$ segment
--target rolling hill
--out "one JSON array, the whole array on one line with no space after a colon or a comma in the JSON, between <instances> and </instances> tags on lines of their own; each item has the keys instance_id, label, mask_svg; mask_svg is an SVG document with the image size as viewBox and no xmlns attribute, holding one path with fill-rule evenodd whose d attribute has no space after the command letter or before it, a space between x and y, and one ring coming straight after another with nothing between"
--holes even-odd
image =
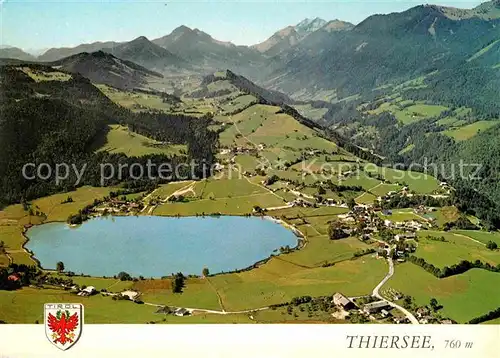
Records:
<instances>
[{"instance_id":1,"label":"rolling hill","mask_svg":"<svg viewBox=\"0 0 500 358\"><path fill-rule=\"evenodd\" d=\"M153 43L166 49L176 55L184 59L205 72L211 72L228 68L236 72L247 73L254 71L258 68L263 65L265 57L256 50L243 46L237 46L231 43L218 41L206 33L198 29L194 29L184 26L180 26L169 34L160 38L152 40Z\"/></svg>"},{"instance_id":2,"label":"rolling hill","mask_svg":"<svg viewBox=\"0 0 500 358\"><path fill-rule=\"evenodd\" d=\"M0 58L5 58L16 59L24 61L33 61L37 59L33 56L25 52L18 48L14 47L6 47L4 48L0 48Z\"/></svg>"},{"instance_id":3,"label":"rolling hill","mask_svg":"<svg viewBox=\"0 0 500 358\"><path fill-rule=\"evenodd\" d=\"M90 53L80 53L54 62L48 63L53 67L62 69L71 72L81 74L95 83L107 84L117 88L130 89L146 85L148 78L162 78L161 74L147 69L130 61L120 59L108 53L101 51Z\"/></svg>"},{"instance_id":4,"label":"rolling hill","mask_svg":"<svg viewBox=\"0 0 500 358\"><path fill-rule=\"evenodd\" d=\"M188 64L184 60L173 54L169 51L153 43L143 36L141 36L129 42L123 43L111 48L103 48L103 51L110 53L119 58L137 63L138 64L147 68L162 72L173 71L188 67Z\"/></svg>"},{"instance_id":5,"label":"rolling hill","mask_svg":"<svg viewBox=\"0 0 500 358\"><path fill-rule=\"evenodd\" d=\"M59 60L79 53L86 52L90 53L101 50L104 48L112 48L120 44L111 40L107 42L96 42L88 44L82 44L75 47L52 48L43 53L42 55L38 56L37 60L43 62L51 62Z\"/></svg>"}]
</instances>

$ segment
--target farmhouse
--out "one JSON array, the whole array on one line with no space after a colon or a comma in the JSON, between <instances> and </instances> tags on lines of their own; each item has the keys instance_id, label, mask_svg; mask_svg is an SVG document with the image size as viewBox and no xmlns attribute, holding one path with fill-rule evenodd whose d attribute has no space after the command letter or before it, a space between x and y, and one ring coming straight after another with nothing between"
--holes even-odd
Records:
<instances>
[{"instance_id":1,"label":"farmhouse","mask_svg":"<svg viewBox=\"0 0 500 358\"><path fill-rule=\"evenodd\" d=\"M12 274L7 277L8 281L17 282L21 279L20 275L16 273Z\"/></svg>"},{"instance_id":2,"label":"farmhouse","mask_svg":"<svg viewBox=\"0 0 500 358\"><path fill-rule=\"evenodd\" d=\"M95 294L97 292L94 286L89 286L79 292L77 295L82 296L89 296Z\"/></svg>"},{"instance_id":3,"label":"farmhouse","mask_svg":"<svg viewBox=\"0 0 500 358\"><path fill-rule=\"evenodd\" d=\"M180 317L189 315L190 313L187 309L183 308L179 308L174 311L174 315L178 316Z\"/></svg>"},{"instance_id":4,"label":"farmhouse","mask_svg":"<svg viewBox=\"0 0 500 358\"><path fill-rule=\"evenodd\" d=\"M337 306L341 307L345 310L348 310L357 308L357 306L348 298L342 294L340 293L335 293L333 296L332 302Z\"/></svg>"},{"instance_id":5,"label":"farmhouse","mask_svg":"<svg viewBox=\"0 0 500 358\"><path fill-rule=\"evenodd\" d=\"M416 238L416 234L414 233L406 233L402 234L399 234L395 236L395 240L398 241L409 239L413 239Z\"/></svg>"},{"instance_id":6,"label":"farmhouse","mask_svg":"<svg viewBox=\"0 0 500 358\"><path fill-rule=\"evenodd\" d=\"M388 317L392 314L390 312L385 309L382 309L381 312L382 317Z\"/></svg>"},{"instance_id":7,"label":"farmhouse","mask_svg":"<svg viewBox=\"0 0 500 358\"><path fill-rule=\"evenodd\" d=\"M171 309L167 306L161 306L163 307L159 307L155 313L165 314L169 314L171 313Z\"/></svg>"},{"instance_id":8,"label":"farmhouse","mask_svg":"<svg viewBox=\"0 0 500 358\"><path fill-rule=\"evenodd\" d=\"M374 302L366 304L363 308L363 309L366 313L370 314L374 313L379 312L383 309L390 307L389 303L385 301L376 301L378 302Z\"/></svg>"}]
</instances>

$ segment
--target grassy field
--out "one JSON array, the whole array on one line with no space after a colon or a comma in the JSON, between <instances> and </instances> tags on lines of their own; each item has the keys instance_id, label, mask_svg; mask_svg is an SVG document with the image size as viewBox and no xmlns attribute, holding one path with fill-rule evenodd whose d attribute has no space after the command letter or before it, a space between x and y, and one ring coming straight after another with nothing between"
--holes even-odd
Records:
<instances>
[{"instance_id":1,"label":"grassy field","mask_svg":"<svg viewBox=\"0 0 500 358\"><path fill-rule=\"evenodd\" d=\"M469 139L473 137L479 133L499 124L499 121L479 121L474 123L460 127L456 129L452 129L442 132L446 135L458 141L464 141Z\"/></svg>"},{"instance_id":2,"label":"grassy field","mask_svg":"<svg viewBox=\"0 0 500 358\"><path fill-rule=\"evenodd\" d=\"M85 310L85 323L146 323L150 321L158 319L158 315L154 314L155 308L150 306L140 305L125 301L114 301L109 297L104 297L100 295L88 297L82 297L61 290L49 289L24 288L16 291L0 291L0 306L3 308L0 311L0 319L8 323L35 323L35 320L43 324L43 304L50 302L83 303Z\"/></svg>"},{"instance_id":3,"label":"grassy field","mask_svg":"<svg viewBox=\"0 0 500 358\"><path fill-rule=\"evenodd\" d=\"M412 209L394 209L390 215L385 215L382 213L378 213L378 214L381 218L385 220L386 219L396 222L412 221L412 220L421 222L425 222L426 220L422 217L414 213Z\"/></svg>"},{"instance_id":4,"label":"grassy field","mask_svg":"<svg viewBox=\"0 0 500 358\"><path fill-rule=\"evenodd\" d=\"M355 199L356 203L361 204L373 204L373 203L377 198L378 197L370 193L364 193L360 196L359 196Z\"/></svg>"},{"instance_id":5,"label":"grassy field","mask_svg":"<svg viewBox=\"0 0 500 358\"><path fill-rule=\"evenodd\" d=\"M186 152L186 145L172 145L162 143L141 135L130 131L127 127L119 125L110 125L110 129L107 134L104 145L97 149L100 151L107 151L111 153L123 153L129 156L142 156L150 154L179 155Z\"/></svg>"},{"instance_id":6,"label":"grassy field","mask_svg":"<svg viewBox=\"0 0 500 358\"><path fill-rule=\"evenodd\" d=\"M216 292L210 283L210 279L192 278L186 279L185 286L181 294L174 294L171 289L171 282L169 279L159 280L151 280L139 281L134 284L133 288L142 292L141 299L145 302L171 306L175 306L195 308L200 308L214 310L223 310L220 306Z\"/></svg>"},{"instance_id":7,"label":"grassy field","mask_svg":"<svg viewBox=\"0 0 500 358\"><path fill-rule=\"evenodd\" d=\"M313 105L308 104L306 105L295 105L294 108L307 118L309 118L313 120L319 120L327 113L328 109L326 108L315 108L311 106Z\"/></svg>"},{"instance_id":8,"label":"grassy field","mask_svg":"<svg viewBox=\"0 0 500 358\"><path fill-rule=\"evenodd\" d=\"M58 221L66 221L69 215L78 212L78 210L90 204L97 198L102 198L107 195L116 188L98 188L83 186L72 192L57 194L35 200L30 204L34 214L39 211L39 216L33 215L29 215L29 211L25 211L21 205L11 205L0 212L0 241L4 241L8 255L12 258L15 263L22 263L32 265L36 264L24 250L23 251L22 246L26 240L22 233L25 224L39 224L43 222ZM0 257L0 265L4 265L8 262L5 256ZM73 198L73 202L62 204L69 197Z\"/></svg>"},{"instance_id":9,"label":"grassy field","mask_svg":"<svg viewBox=\"0 0 500 358\"><path fill-rule=\"evenodd\" d=\"M99 294L91 297L81 297L71 293L56 289L44 289L24 288L16 291L0 291L0 320L9 323L27 323L32 324L37 322L43 324L43 304L50 302L83 303L85 312L85 323L94 324L129 324L140 323L144 324L152 322L157 323L191 323L195 324L204 323L252 323L247 314L224 315L197 313L192 316L180 317L155 313L158 307L137 304L127 301L115 301L110 297L103 296Z\"/></svg>"},{"instance_id":10,"label":"grassy field","mask_svg":"<svg viewBox=\"0 0 500 358\"><path fill-rule=\"evenodd\" d=\"M69 74L55 70L51 72L43 71L37 71L31 68L27 67L20 67L21 71L28 75L30 77L36 82L51 81L67 81L73 77Z\"/></svg>"},{"instance_id":11,"label":"grassy field","mask_svg":"<svg viewBox=\"0 0 500 358\"><path fill-rule=\"evenodd\" d=\"M366 191L368 191L382 183L378 180L369 176L363 171L357 171L350 174L346 179L342 179L338 181L338 185L360 186Z\"/></svg>"},{"instance_id":12,"label":"grassy field","mask_svg":"<svg viewBox=\"0 0 500 358\"><path fill-rule=\"evenodd\" d=\"M398 120L404 124L409 124L420 120L437 116L443 111L448 109L447 107L436 105L416 104L405 108L403 110L395 111L394 114Z\"/></svg>"},{"instance_id":13,"label":"grassy field","mask_svg":"<svg viewBox=\"0 0 500 358\"><path fill-rule=\"evenodd\" d=\"M258 184L254 184L246 179L236 179L205 180L198 182L192 187L197 197L190 198L188 202L178 203L166 203L159 206L154 210L154 215L160 215L173 216L178 214L182 216L188 216L217 213L229 215L242 215L252 213L254 206L259 206L263 208L281 206L285 204L284 200Z\"/></svg>"},{"instance_id":14,"label":"grassy field","mask_svg":"<svg viewBox=\"0 0 500 358\"><path fill-rule=\"evenodd\" d=\"M455 232L458 234L464 235L472 238L485 244L489 242L490 241L496 242L499 247L500 247L500 233L496 232L477 231L469 230L457 230L453 232Z\"/></svg>"},{"instance_id":15,"label":"grassy field","mask_svg":"<svg viewBox=\"0 0 500 358\"><path fill-rule=\"evenodd\" d=\"M292 148L296 151L313 149L331 151L338 149L335 144L320 137L311 129L301 124L292 117L283 113L278 114L279 107L263 105L258 104L250 107L235 115L228 117L228 121L234 124L220 134L220 141L223 146L240 146L254 148L261 144L267 147L275 147L285 149Z\"/></svg>"},{"instance_id":16,"label":"grassy field","mask_svg":"<svg viewBox=\"0 0 500 358\"><path fill-rule=\"evenodd\" d=\"M91 286L95 287L98 292L102 289L105 289L109 292L121 292L128 289L132 288L134 282L130 281L122 281L118 279L112 278L92 277L78 276L74 276L68 277L64 275L56 273L52 273L53 276L71 279L74 283L80 286Z\"/></svg>"},{"instance_id":17,"label":"grassy field","mask_svg":"<svg viewBox=\"0 0 500 358\"><path fill-rule=\"evenodd\" d=\"M417 305L428 305L431 298L436 298L444 308L440 311L442 315L450 317L460 323L465 323L471 319L486 313L500 306L500 274L479 269L474 269L460 275L453 276L443 279L439 279L418 266L408 262L397 266L393 276L382 289L392 288L406 295L410 295L415 298Z\"/></svg>"},{"instance_id":18,"label":"grassy field","mask_svg":"<svg viewBox=\"0 0 500 358\"><path fill-rule=\"evenodd\" d=\"M352 237L340 240L331 240L326 236L317 236L308 236L308 241L306 249L301 250L290 253L291 254L280 255L277 259L297 265L309 267L309 268L320 267L326 263L330 264L352 259L355 252L368 249L371 247L357 239Z\"/></svg>"},{"instance_id":19,"label":"grassy field","mask_svg":"<svg viewBox=\"0 0 500 358\"><path fill-rule=\"evenodd\" d=\"M376 109L367 112L371 114L379 114L385 112L389 112L393 114L399 122L405 125L428 118L435 117L448 108L440 105L430 105L422 103L414 103L411 101L403 101L401 97L388 99L388 101L383 103Z\"/></svg>"},{"instance_id":20,"label":"grassy field","mask_svg":"<svg viewBox=\"0 0 500 358\"><path fill-rule=\"evenodd\" d=\"M341 262L332 267L307 269L278 259L273 259L256 269L242 273L216 276L210 279L220 295L226 309L235 310L242 310L249 307L255 308L277 303L290 301L294 297L306 295L316 296L327 295L340 291L347 295L361 295L369 293L386 274L387 268L384 261L368 257L364 257L357 260Z\"/></svg>"},{"instance_id":21,"label":"grassy field","mask_svg":"<svg viewBox=\"0 0 500 358\"><path fill-rule=\"evenodd\" d=\"M32 205L46 215L46 222L57 221L66 221L69 215L77 212L84 207L93 203L95 199L101 199L109 195L109 193L115 189L111 187L96 187L84 186L72 192L57 194L35 200ZM63 204L62 202L69 197L73 198L73 202Z\"/></svg>"},{"instance_id":22,"label":"grassy field","mask_svg":"<svg viewBox=\"0 0 500 358\"><path fill-rule=\"evenodd\" d=\"M256 194L239 197L212 199L206 199L196 200L185 203L167 203L159 206L153 211L154 215L174 216L179 215L184 216L207 215L216 213L220 213L226 215L243 215L252 213L254 206L259 206L263 208L281 206L285 204L283 200L270 193Z\"/></svg>"},{"instance_id":23,"label":"grassy field","mask_svg":"<svg viewBox=\"0 0 500 358\"><path fill-rule=\"evenodd\" d=\"M401 190L401 186L397 184L381 184L377 186L370 189L370 193L377 196L383 196L389 193L394 191L396 192L400 190Z\"/></svg>"},{"instance_id":24,"label":"grassy field","mask_svg":"<svg viewBox=\"0 0 500 358\"><path fill-rule=\"evenodd\" d=\"M500 325L500 318L495 319L491 320L481 323L484 324L489 324L496 325Z\"/></svg>"},{"instance_id":25,"label":"grassy field","mask_svg":"<svg viewBox=\"0 0 500 358\"><path fill-rule=\"evenodd\" d=\"M236 111L241 110L257 102L257 100L254 96L250 95L242 95L237 97L233 100L228 103L224 104L222 107L223 111L227 113L232 113Z\"/></svg>"},{"instance_id":26,"label":"grassy field","mask_svg":"<svg viewBox=\"0 0 500 358\"><path fill-rule=\"evenodd\" d=\"M208 112L213 112L214 108L210 100L198 100L190 98L183 98L182 102L178 102L174 103L170 101L166 101L158 94L127 91L115 88L102 84L95 84L96 87L113 102L134 112L157 111L187 115L197 117L201 116ZM160 91L164 92L166 88L161 88Z\"/></svg>"},{"instance_id":27,"label":"grassy field","mask_svg":"<svg viewBox=\"0 0 500 358\"><path fill-rule=\"evenodd\" d=\"M409 189L416 192L416 193L427 194L431 193L439 189L439 181L430 175L422 173L410 171L406 171L385 167L378 167L373 164L367 164L365 167L365 171L374 174L379 174L388 181L393 184L408 185Z\"/></svg>"},{"instance_id":28,"label":"grassy field","mask_svg":"<svg viewBox=\"0 0 500 358\"><path fill-rule=\"evenodd\" d=\"M447 206L449 207L445 207L439 208L434 212L430 215L436 219L436 223L440 226L442 226L449 222L453 222L457 220L459 218L460 214L457 208L453 206Z\"/></svg>"},{"instance_id":29,"label":"grassy field","mask_svg":"<svg viewBox=\"0 0 500 358\"><path fill-rule=\"evenodd\" d=\"M293 306L293 310L288 314L287 307L279 307L275 309L272 309L255 312L253 315L255 321L259 323L292 323L296 324L307 323L346 323L346 321L334 319L331 315L331 313L318 310L314 311L309 304L305 304L297 306Z\"/></svg>"},{"instance_id":30,"label":"grassy field","mask_svg":"<svg viewBox=\"0 0 500 358\"><path fill-rule=\"evenodd\" d=\"M210 179L196 183L195 190L201 199L210 199L221 198L246 196L258 194L264 194L269 192L264 187L250 183L248 180L244 179L235 178L233 179L224 179L216 180Z\"/></svg>"},{"instance_id":31,"label":"grassy field","mask_svg":"<svg viewBox=\"0 0 500 358\"><path fill-rule=\"evenodd\" d=\"M194 183L193 181L186 181L188 182L182 181L184 182L174 182L167 184L160 185L154 192L151 197L158 197L164 199L165 199L176 192L177 191L190 185Z\"/></svg>"},{"instance_id":32,"label":"grassy field","mask_svg":"<svg viewBox=\"0 0 500 358\"><path fill-rule=\"evenodd\" d=\"M477 260L495 265L500 264L500 250L493 251L489 250L482 244L480 244L466 237L452 233L433 231L421 231L419 234L419 241L417 250L415 255L424 259L435 266L440 268L457 264L462 260L474 261ZM427 235L436 238L444 237L446 241L444 242L427 239Z\"/></svg>"},{"instance_id":33,"label":"grassy field","mask_svg":"<svg viewBox=\"0 0 500 358\"><path fill-rule=\"evenodd\" d=\"M51 302L83 303L85 312L85 323L92 324L144 324L153 322L159 324L163 323L198 324L223 323L253 323L247 314L220 315L216 314L196 313L191 316L181 317L156 313L157 307L137 304L127 301L115 301L110 297L106 297L99 294L91 297L82 297L57 289L44 289L25 288L15 291L0 291L0 321L16 324L29 324L38 323L43 324L43 304Z\"/></svg>"},{"instance_id":34,"label":"grassy field","mask_svg":"<svg viewBox=\"0 0 500 358\"><path fill-rule=\"evenodd\" d=\"M500 42L500 39L493 42L479 51L467 60L469 62L474 60L480 57L484 54L492 49L496 44Z\"/></svg>"}]
</instances>

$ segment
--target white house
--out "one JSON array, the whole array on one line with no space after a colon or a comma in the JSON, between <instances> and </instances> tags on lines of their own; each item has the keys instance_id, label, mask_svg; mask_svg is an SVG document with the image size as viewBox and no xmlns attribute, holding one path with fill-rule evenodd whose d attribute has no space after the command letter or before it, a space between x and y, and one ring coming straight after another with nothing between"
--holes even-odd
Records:
<instances>
[{"instance_id":1,"label":"white house","mask_svg":"<svg viewBox=\"0 0 500 358\"><path fill-rule=\"evenodd\" d=\"M82 296L89 296L95 294L97 292L94 286L89 286L79 292L77 295Z\"/></svg>"}]
</instances>

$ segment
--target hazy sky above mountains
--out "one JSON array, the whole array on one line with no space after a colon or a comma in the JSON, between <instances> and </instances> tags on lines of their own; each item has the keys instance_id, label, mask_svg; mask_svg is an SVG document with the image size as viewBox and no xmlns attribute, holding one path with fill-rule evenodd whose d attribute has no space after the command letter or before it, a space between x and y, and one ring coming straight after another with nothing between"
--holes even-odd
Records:
<instances>
[{"instance_id":1,"label":"hazy sky above mountains","mask_svg":"<svg viewBox=\"0 0 500 358\"><path fill-rule=\"evenodd\" d=\"M262 42L278 30L289 25L293 25L306 18L320 17L326 20L339 19L357 24L372 14L402 11L426 1L390 0L317 0L313 1L269 0L244 1L214 0L172 0L168 1L142 0L0 0L0 45L11 45L27 50L55 47L70 46L98 41L128 41L142 35L152 39L168 34L176 27L184 25L205 31L218 40L229 41L239 45L248 45ZM430 3L463 8L472 8L484 1L454 0L437 0Z\"/></svg>"}]
</instances>

